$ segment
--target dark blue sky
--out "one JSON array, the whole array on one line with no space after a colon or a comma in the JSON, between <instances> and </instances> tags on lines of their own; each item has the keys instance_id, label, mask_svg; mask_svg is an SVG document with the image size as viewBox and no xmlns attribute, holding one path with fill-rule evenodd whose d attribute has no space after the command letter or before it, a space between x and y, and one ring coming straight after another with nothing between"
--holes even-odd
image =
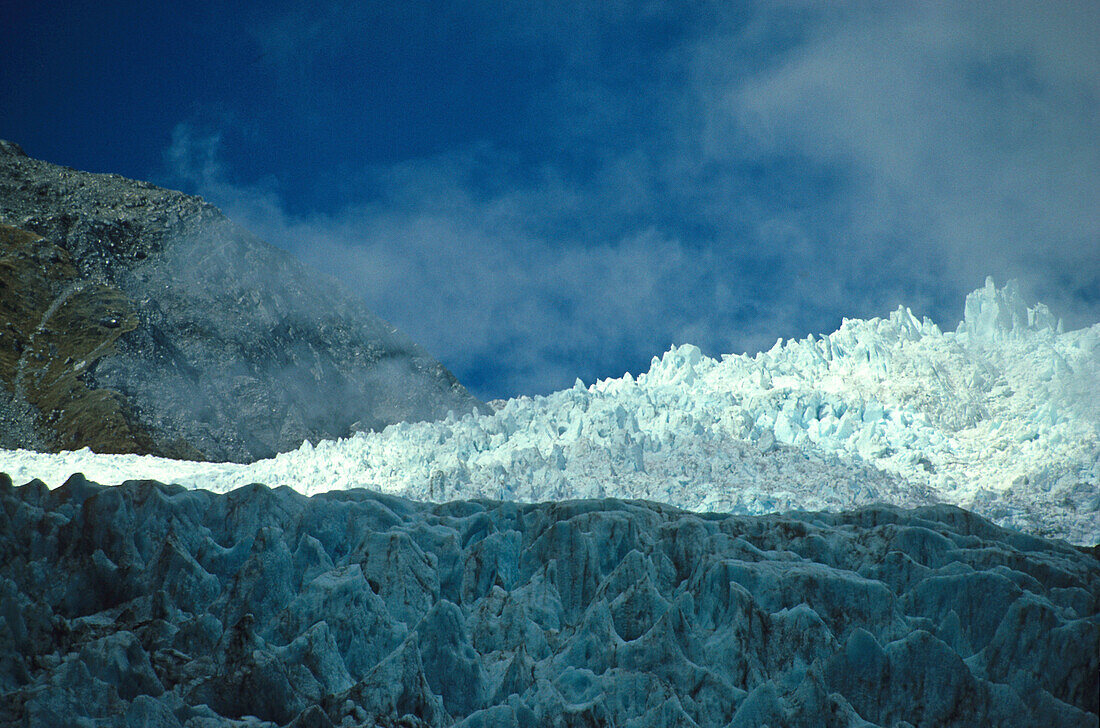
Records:
<instances>
[{"instance_id":1,"label":"dark blue sky","mask_svg":"<svg viewBox=\"0 0 1100 728\"><path fill-rule=\"evenodd\" d=\"M843 316L883 315L900 302L953 326L965 295L991 273L1000 282L1011 275L1077 327L1100 319L1100 14L1095 3L784 2L471 2L341 3L4 3L0 26L0 136L21 143L30 155L92 171L111 171L201 194L253 231L337 278L436 355L482 398L541 392L648 367L649 358L674 343L695 342L711 354L767 349L777 338L831 331Z\"/></svg>"}]
</instances>

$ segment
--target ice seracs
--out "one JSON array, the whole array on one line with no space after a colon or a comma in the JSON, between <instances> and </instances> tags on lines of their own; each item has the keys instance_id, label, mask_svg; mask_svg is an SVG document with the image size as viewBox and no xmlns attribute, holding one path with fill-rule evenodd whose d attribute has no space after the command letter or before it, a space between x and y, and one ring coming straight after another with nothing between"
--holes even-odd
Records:
<instances>
[{"instance_id":1,"label":"ice seracs","mask_svg":"<svg viewBox=\"0 0 1100 728\"><path fill-rule=\"evenodd\" d=\"M292 490L247 486L223 495L145 481L104 488L76 475L52 492L36 481L18 488L0 478L0 725L55 726L302 728L306 726L404 726L467 728L545 726L870 728L874 726L1096 727L1100 562L1082 549L1004 529L949 505L905 510L880 505L851 512L754 516L688 513L662 504L609 499L526 504L481 500L430 504L359 490L306 499Z\"/></svg>"},{"instance_id":2,"label":"ice seracs","mask_svg":"<svg viewBox=\"0 0 1100 728\"><path fill-rule=\"evenodd\" d=\"M692 345L677 346L653 360L648 372L573 387L547 396L510 399L490 415L456 414L436 423L396 424L380 432L323 442L243 467L76 454L0 453L0 466L18 481L37 476L56 486L76 470L105 483L143 476L222 491L252 482L289 486L306 493L360 486L431 501L478 497L526 501L605 496L662 501L693 510L758 513L797 509L843 509L880 501L908 507L941 501L973 509L1001 524L1089 544L1100 542L1100 326L1065 332L1044 305L1026 306L1013 282L998 290L991 281L967 298L964 321L951 332L903 307L884 318L848 319L831 335L781 342L762 354L709 358Z\"/></svg>"},{"instance_id":3,"label":"ice seracs","mask_svg":"<svg viewBox=\"0 0 1100 728\"><path fill-rule=\"evenodd\" d=\"M988 342L1019 334L1025 331L1039 331L1045 329L1055 329L1062 334L1062 323L1054 317L1046 306L1040 303L1031 308L1027 307L1015 281L1009 281L1003 289L997 289L992 278L987 276L984 287L969 294L965 302L964 317L958 328L959 334L967 334L970 340Z\"/></svg>"}]
</instances>

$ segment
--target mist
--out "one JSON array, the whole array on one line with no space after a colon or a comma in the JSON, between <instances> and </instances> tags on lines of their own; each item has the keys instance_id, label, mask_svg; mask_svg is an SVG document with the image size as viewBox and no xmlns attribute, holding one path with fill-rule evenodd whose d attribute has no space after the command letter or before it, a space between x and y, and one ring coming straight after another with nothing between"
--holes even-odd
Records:
<instances>
[{"instance_id":1,"label":"mist","mask_svg":"<svg viewBox=\"0 0 1100 728\"><path fill-rule=\"evenodd\" d=\"M585 381L647 369L650 358L678 343L694 343L711 355L765 350L777 339L834 331L842 317L877 317L902 304L950 329L960 320L964 296L991 275L1000 283L1017 278L1027 298L1046 302L1072 329L1100 320L1100 146L1100 60L1096 45L1097 9L1087 4L1014 3L989 11L966 4L857 3L744 6L688 14L659 3L637 19L612 13L598 17L599 35L550 13L532 16L521 37L538 36L544 72L517 98L524 134L494 128L436 151L342 170L341 192L330 205L303 206L296 191L304 180L251 176L234 166L241 138L236 121L182 120L165 153L164 178L217 204L235 221L342 282L372 309L434 354L482 399L544 393ZM354 39L332 40L316 28L355 23L354 10L343 9L295 31L292 22L257 29L276 72L304 53L353 58ZM494 47L524 23L508 15L479 29L480 41ZM654 49L633 47L624 37L645 30L664 33ZM317 169L318 190L333 186L335 170ZM339 140L355 149L363 140Z\"/></svg>"}]
</instances>

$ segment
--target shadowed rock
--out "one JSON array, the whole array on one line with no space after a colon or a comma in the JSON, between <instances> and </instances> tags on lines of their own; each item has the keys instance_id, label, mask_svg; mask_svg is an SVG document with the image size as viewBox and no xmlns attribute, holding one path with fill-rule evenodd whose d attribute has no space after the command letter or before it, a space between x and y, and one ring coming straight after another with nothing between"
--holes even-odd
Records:
<instances>
[{"instance_id":1,"label":"shadowed rock","mask_svg":"<svg viewBox=\"0 0 1100 728\"><path fill-rule=\"evenodd\" d=\"M98 452L135 452L196 459L249 461L298 447L303 441L346 436L354 429L379 429L394 422L444 418L450 409L462 414L475 408L488 412L441 364L333 281L240 228L202 199L114 175L84 173L29 158L15 145L0 142L0 313L5 321L0 336L0 446L51 449L91 447Z\"/></svg>"}]
</instances>

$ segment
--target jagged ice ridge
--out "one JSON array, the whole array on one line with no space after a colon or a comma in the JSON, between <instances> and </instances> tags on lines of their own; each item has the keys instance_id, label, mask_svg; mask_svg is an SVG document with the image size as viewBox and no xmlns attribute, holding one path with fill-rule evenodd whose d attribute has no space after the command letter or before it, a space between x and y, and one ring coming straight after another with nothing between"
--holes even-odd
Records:
<instances>
[{"instance_id":1,"label":"jagged ice ridge","mask_svg":"<svg viewBox=\"0 0 1100 728\"><path fill-rule=\"evenodd\" d=\"M974 510L1001 525L1090 545L1100 541L1100 325L1068 332L1042 303L1028 308L1013 282L998 290L991 280L967 297L964 318L956 331L945 331L903 307L883 319L848 320L832 335L787 341L754 356L727 355L716 361L689 345L672 348L635 379L629 374L541 397L511 399L490 416L471 413L437 422L393 425L382 431L312 445L247 465L182 462L148 457L95 455L87 450L53 455L16 451L0 452L0 468L20 482L36 476L55 486L77 470L103 483L146 477L223 492L253 482L289 486L305 494L359 487L430 501L484 497L526 502L589 497L645 498L692 510L755 514L793 509L836 510L880 502L909 507L943 501Z\"/></svg>"}]
</instances>

